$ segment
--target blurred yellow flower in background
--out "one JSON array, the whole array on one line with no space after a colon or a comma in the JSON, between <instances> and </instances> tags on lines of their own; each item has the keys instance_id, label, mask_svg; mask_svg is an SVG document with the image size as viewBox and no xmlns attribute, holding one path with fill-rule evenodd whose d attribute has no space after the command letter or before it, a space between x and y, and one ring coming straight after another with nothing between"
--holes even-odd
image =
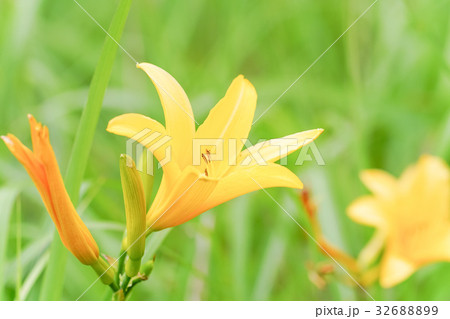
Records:
<instances>
[{"instance_id":1,"label":"blurred yellow flower in background","mask_svg":"<svg viewBox=\"0 0 450 319\"><path fill-rule=\"evenodd\" d=\"M354 201L348 208L348 215L356 222L378 228L373 239L362 253L360 261L364 264L369 264L384 247L384 252L381 259L380 270L380 284L384 287L391 287L405 280L420 267L433 262L444 261L450 261L450 174L448 165L439 158L428 155L423 155L416 164L406 169L398 180L382 170L367 170L362 172L361 180L374 195L364 196Z\"/></svg>"},{"instance_id":2,"label":"blurred yellow flower in background","mask_svg":"<svg viewBox=\"0 0 450 319\"><path fill-rule=\"evenodd\" d=\"M286 168L274 162L309 143L322 133L322 128L294 134L286 137L285 141L290 143L294 140L296 145L288 144L292 148L282 147L283 139L279 139L275 146L269 141L257 144L241 152L250 130L253 120L257 96L255 89L251 83L241 75L234 79L226 94L210 112L206 120L196 131L193 113L189 100L181 86L169 73L154 65L142 62L138 67L145 71L157 89L164 110L165 126L151 118L138 114L124 114L111 120L107 128L109 132L135 139L152 151L159 162L163 162L169 147L172 155L170 160L162 166L164 174L160 187L147 215L147 227L153 230L159 230L184 223L213 207L239 196L262 188L281 187L302 188L302 184L296 175ZM159 136L170 136L171 140L163 146L159 145L157 138L151 141L139 134L147 129ZM198 149L194 147L195 141L210 140L219 141L220 145L200 145ZM262 165L252 158L252 152L258 152L266 165ZM195 158L200 159L198 164L194 164ZM219 147L224 152L219 155Z\"/></svg>"}]
</instances>

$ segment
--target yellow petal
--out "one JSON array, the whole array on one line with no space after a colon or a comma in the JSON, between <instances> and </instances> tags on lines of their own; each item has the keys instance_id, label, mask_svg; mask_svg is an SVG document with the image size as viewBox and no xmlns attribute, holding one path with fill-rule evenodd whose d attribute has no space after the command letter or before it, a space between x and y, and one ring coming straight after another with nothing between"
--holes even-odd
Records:
<instances>
[{"instance_id":1,"label":"yellow petal","mask_svg":"<svg viewBox=\"0 0 450 319\"><path fill-rule=\"evenodd\" d=\"M136 66L145 71L152 81L159 95L164 111L165 119L165 123L167 134L173 138L172 158L177 162L182 170L191 160L191 155L192 149L191 144L195 129L195 122L191 106L189 100L180 84L168 73L164 70L154 65L146 63L141 63Z\"/></svg>"},{"instance_id":2,"label":"yellow petal","mask_svg":"<svg viewBox=\"0 0 450 319\"><path fill-rule=\"evenodd\" d=\"M265 166L261 166L257 165L249 167L241 167L220 180L216 188L211 195L199 209L201 211L205 211L227 201L240 196L263 188L280 187L285 187L301 189L303 185L299 178L287 168L280 165L271 163Z\"/></svg>"},{"instance_id":3,"label":"yellow petal","mask_svg":"<svg viewBox=\"0 0 450 319\"><path fill-rule=\"evenodd\" d=\"M371 170L366 170L362 172L360 178L370 191L376 195L387 198L395 196L397 189L397 183L394 177L386 172L381 170L373 169L369 169Z\"/></svg>"},{"instance_id":4,"label":"yellow petal","mask_svg":"<svg viewBox=\"0 0 450 319\"><path fill-rule=\"evenodd\" d=\"M150 118L140 114L129 113L118 116L109 121L107 128L108 132L127 137L135 140L143 144L145 147L150 148L162 138L166 137L165 139L170 140L163 125L156 121ZM169 141L153 151L154 154L158 161L163 160L166 152L166 148L172 143Z\"/></svg>"},{"instance_id":5,"label":"yellow petal","mask_svg":"<svg viewBox=\"0 0 450 319\"><path fill-rule=\"evenodd\" d=\"M431 179L443 180L448 182L448 180L450 177L450 171L448 166L446 162L442 159L434 156L428 155L422 155L420 159L419 160L419 165L424 165L427 171L427 176L431 176Z\"/></svg>"},{"instance_id":6,"label":"yellow petal","mask_svg":"<svg viewBox=\"0 0 450 319\"><path fill-rule=\"evenodd\" d=\"M320 135L323 131L323 129L315 129L293 134L280 138L266 141L259 143L241 152L239 156L238 163L245 163L245 165L253 165L258 163L258 159L262 159L266 162L274 162L288 155L302 147L310 143Z\"/></svg>"},{"instance_id":7,"label":"yellow petal","mask_svg":"<svg viewBox=\"0 0 450 319\"><path fill-rule=\"evenodd\" d=\"M198 209L203 202L208 198L216 186L218 180L207 177L203 174L199 174L198 170L191 166L186 168L178 178L176 183L170 190L165 187L158 192L147 216L147 228L154 230L160 230L166 228L173 227L188 221L203 212Z\"/></svg>"},{"instance_id":8,"label":"yellow petal","mask_svg":"<svg viewBox=\"0 0 450 319\"><path fill-rule=\"evenodd\" d=\"M404 205L405 207L404 211L413 210L417 212L414 217L418 220L425 219L429 219L429 213L431 212L434 220L438 223L449 220L450 202L450 169L442 159L428 155L422 155L417 164L409 166L402 175L399 182L399 185L405 197Z\"/></svg>"},{"instance_id":9,"label":"yellow petal","mask_svg":"<svg viewBox=\"0 0 450 319\"><path fill-rule=\"evenodd\" d=\"M106 130L111 133L127 137L136 139L140 137L134 137L145 131L152 132L156 132L162 135L167 135L166 130L162 124L155 120L149 117L140 114L132 113L128 113L116 117L109 121L108 125Z\"/></svg>"},{"instance_id":10,"label":"yellow petal","mask_svg":"<svg viewBox=\"0 0 450 319\"><path fill-rule=\"evenodd\" d=\"M109 121L107 129L108 132L127 137L136 140L151 151L159 162L164 164L163 169L169 180L176 177L179 171L176 161L171 158L172 152L173 139L168 134L163 125L157 121L140 114L129 113L118 116Z\"/></svg>"},{"instance_id":11,"label":"yellow petal","mask_svg":"<svg viewBox=\"0 0 450 319\"><path fill-rule=\"evenodd\" d=\"M414 265L408 261L398 256L388 253L386 253L383 259L380 274L380 282L381 286L385 288L389 288L394 286L400 283L408 278L416 269Z\"/></svg>"},{"instance_id":12,"label":"yellow petal","mask_svg":"<svg viewBox=\"0 0 450 319\"><path fill-rule=\"evenodd\" d=\"M445 261L450 262L450 226L448 221L443 221L442 227L435 227L429 235L417 239L420 241L413 246L410 250L416 253L411 256L419 265L425 265L432 262Z\"/></svg>"},{"instance_id":13,"label":"yellow petal","mask_svg":"<svg viewBox=\"0 0 450 319\"><path fill-rule=\"evenodd\" d=\"M347 209L348 216L357 222L363 224L373 226L382 227L386 225L385 217L384 217L382 208L375 198L371 196L363 196L354 201Z\"/></svg>"},{"instance_id":14,"label":"yellow petal","mask_svg":"<svg viewBox=\"0 0 450 319\"><path fill-rule=\"evenodd\" d=\"M223 139L223 161L213 163L217 168L215 169L217 176L221 176L226 169L230 155L233 162L242 148L243 144L243 140L247 139L251 126L256 105L257 95L255 89L251 83L241 75L234 79L225 95L210 112L207 118L202 125L200 125L195 135L195 139ZM233 139L232 144L229 143L228 139Z\"/></svg>"},{"instance_id":15,"label":"yellow petal","mask_svg":"<svg viewBox=\"0 0 450 319\"><path fill-rule=\"evenodd\" d=\"M444 236L443 240L437 245L440 245L442 247L442 251L440 252L439 256L442 256L443 260L450 261L450 229L449 229L446 236Z\"/></svg>"},{"instance_id":16,"label":"yellow petal","mask_svg":"<svg viewBox=\"0 0 450 319\"><path fill-rule=\"evenodd\" d=\"M414 193L414 195L419 195L429 188L435 186L437 182L445 186L449 180L450 171L447 164L440 158L428 155L422 155L417 163L408 167L400 177L400 185L404 191Z\"/></svg>"}]
</instances>

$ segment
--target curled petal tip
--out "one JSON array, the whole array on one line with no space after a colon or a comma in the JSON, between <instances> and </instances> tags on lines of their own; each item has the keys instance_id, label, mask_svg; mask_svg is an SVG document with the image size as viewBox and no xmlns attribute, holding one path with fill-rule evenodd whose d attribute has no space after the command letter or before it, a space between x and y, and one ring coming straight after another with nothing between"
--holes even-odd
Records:
<instances>
[{"instance_id":1,"label":"curled petal tip","mask_svg":"<svg viewBox=\"0 0 450 319\"><path fill-rule=\"evenodd\" d=\"M117 117L114 118L110 120L109 121L107 125L106 130L107 132L114 133L112 130L112 128L116 122Z\"/></svg>"},{"instance_id":2,"label":"curled petal tip","mask_svg":"<svg viewBox=\"0 0 450 319\"><path fill-rule=\"evenodd\" d=\"M13 145L13 141L7 136L3 136L2 134L1 138L5 143L6 144L11 146Z\"/></svg>"},{"instance_id":3,"label":"curled petal tip","mask_svg":"<svg viewBox=\"0 0 450 319\"><path fill-rule=\"evenodd\" d=\"M324 129L320 128L318 128L314 131L316 131L316 133L314 137L312 138L315 139L321 135L324 131Z\"/></svg>"},{"instance_id":4,"label":"curled petal tip","mask_svg":"<svg viewBox=\"0 0 450 319\"><path fill-rule=\"evenodd\" d=\"M113 120L110 120L107 125L106 130L108 132L110 132L111 122Z\"/></svg>"},{"instance_id":5,"label":"curled petal tip","mask_svg":"<svg viewBox=\"0 0 450 319\"><path fill-rule=\"evenodd\" d=\"M35 118L32 114L27 114L27 115L29 122L30 127L32 131L34 130L39 131L42 127L41 123L37 122Z\"/></svg>"},{"instance_id":6,"label":"curled petal tip","mask_svg":"<svg viewBox=\"0 0 450 319\"><path fill-rule=\"evenodd\" d=\"M143 62L141 63L137 63L136 66L137 68L142 69L147 65L151 65L149 63Z\"/></svg>"}]
</instances>

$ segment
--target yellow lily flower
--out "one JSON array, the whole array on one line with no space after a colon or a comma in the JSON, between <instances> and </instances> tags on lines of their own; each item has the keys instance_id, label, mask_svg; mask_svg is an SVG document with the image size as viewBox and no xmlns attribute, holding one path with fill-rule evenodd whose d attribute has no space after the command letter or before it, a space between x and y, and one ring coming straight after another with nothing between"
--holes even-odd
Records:
<instances>
[{"instance_id":1,"label":"yellow lily flower","mask_svg":"<svg viewBox=\"0 0 450 319\"><path fill-rule=\"evenodd\" d=\"M381 261L380 282L383 287L391 287L405 280L420 267L433 262L442 261L450 261L450 171L445 162L439 158L427 155L423 155L416 164L406 169L398 180L384 171L378 170L369 170L362 172L361 179L373 194L372 196L365 196L358 199L349 206L348 213L351 218L359 223L376 227L377 231L364 254L373 257L384 245L385 249Z\"/></svg>"},{"instance_id":2,"label":"yellow lily flower","mask_svg":"<svg viewBox=\"0 0 450 319\"><path fill-rule=\"evenodd\" d=\"M293 134L274 143L268 141L257 144L241 152L244 142L247 138L251 127L255 109L257 96L253 85L241 75L234 79L226 94L210 112L206 120L196 130L193 113L188 97L177 81L163 69L147 63L142 63L137 66L146 72L155 86L163 106L165 118L165 126L151 118L138 114L124 114L113 119L108 123L107 131L139 141L151 151L160 163L164 162L168 149L172 153L171 160L163 165L163 177L160 187L147 215L147 227L154 231L179 225L222 203L244 194L263 188L276 187L302 188L302 184L298 177L286 168L274 162L307 144L320 135L323 130L319 129ZM140 133L146 130L157 136L168 136L172 139L163 145L157 142L163 139L145 138ZM197 141L213 140L212 145L198 145ZM263 165L252 156L256 151L262 157ZM280 148L280 144L287 146L289 142L290 148ZM292 141L297 141L293 146Z\"/></svg>"},{"instance_id":3,"label":"yellow lily flower","mask_svg":"<svg viewBox=\"0 0 450 319\"><path fill-rule=\"evenodd\" d=\"M50 143L49 138L48 128L37 122L32 115L28 115L29 120L33 147L33 152L25 146L13 135L1 136L6 145L12 153L25 168L32 179L41 196L49 214L53 221L57 229L61 239L66 248L83 264L103 269L100 264L98 247L90 232L77 213L68 195L63 182L53 149Z\"/></svg>"}]
</instances>

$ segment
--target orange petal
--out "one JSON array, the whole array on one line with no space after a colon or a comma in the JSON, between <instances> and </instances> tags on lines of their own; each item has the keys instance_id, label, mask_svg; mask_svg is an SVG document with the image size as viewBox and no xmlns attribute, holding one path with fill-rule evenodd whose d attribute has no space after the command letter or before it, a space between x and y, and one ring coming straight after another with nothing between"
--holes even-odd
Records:
<instances>
[{"instance_id":1,"label":"orange petal","mask_svg":"<svg viewBox=\"0 0 450 319\"><path fill-rule=\"evenodd\" d=\"M50 195L45 169L42 163L33 152L21 143L21 141L11 134L8 134L8 136L3 136L1 137L10 151L24 167L31 178L32 179L42 198L46 207L52 217L54 215L53 208L51 204Z\"/></svg>"},{"instance_id":2,"label":"orange petal","mask_svg":"<svg viewBox=\"0 0 450 319\"><path fill-rule=\"evenodd\" d=\"M160 230L166 228L173 227L188 221L203 212L199 210L199 206L207 199L217 185L218 180L209 178L203 174L199 174L197 169L193 167L188 167L182 173L174 187L169 190L163 188L161 194L158 192L147 216L147 228L154 230Z\"/></svg>"},{"instance_id":3,"label":"orange petal","mask_svg":"<svg viewBox=\"0 0 450 319\"><path fill-rule=\"evenodd\" d=\"M15 136L11 135L2 138L10 150L23 165L26 169L40 193L47 209L57 229L62 241L68 250L70 250L83 264L91 264L97 261L99 254L97 245L90 233L75 210L66 191L53 150L50 144L48 136L48 129L35 121L33 117L29 116L32 139L35 152L32 152L19 141Z\"/></svg>"}]
</instances>

